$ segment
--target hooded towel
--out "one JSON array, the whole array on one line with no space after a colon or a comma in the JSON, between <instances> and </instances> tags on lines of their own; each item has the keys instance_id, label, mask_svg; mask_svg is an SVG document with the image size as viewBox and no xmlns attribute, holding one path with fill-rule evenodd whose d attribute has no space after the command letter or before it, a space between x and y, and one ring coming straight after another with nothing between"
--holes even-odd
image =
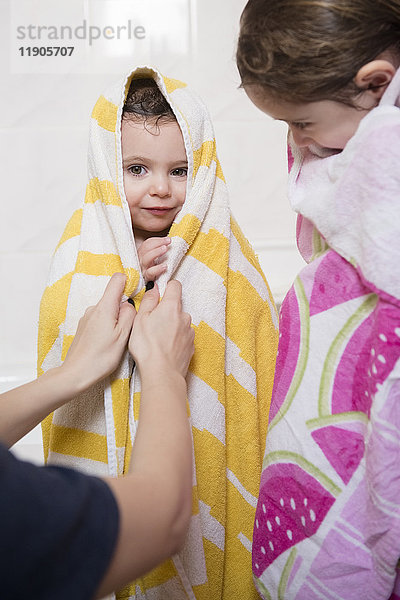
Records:
<instances>
[{"instance_id":1,"label":"hooded towel","mask_svg":"<svg viewBox=\"0 0 400 600\"><path fill-rule=\"evenodd\" d=\"M395 600L400 598L400 578L396 579L400 548L400 267L399 253L400 233L400 74L399 70L378 106L365 116L342 152L323 157L292 145L294 162L289 177L289 196L292 206L298 213L298 247L308 264L300 273L283 302L280 315L280 340L263 471L254 531L253 568L257 587L264 599L311 600L317 599L355 600Z\"/></svg>"},{"instance_id":2,"label":"hooded towel","mask_svg":"<svg viewBox=\"0 0 400 600\"><path fill-rule=\"evenodd\" d=\"M192 519L183 551L119 593L118 598L237 600L257 598L251 575L252 528L264 446L277 343L277 318L271 294L256 257L231 215L225 182L217 156L213 128L204 104L182 82L166 78L151 68L138 68L98 99L91 116L88 168L89 177L83 206L73 214L55 251L48 283L41 302L38 354L39 374L61 363L73 339L79 319L86 308L99 300L112 274L117 271L127 274L125 294L138 304L145 289L135 245L129 209L124 195L121 152L121 119L124 102L132 77L152 77L171 106L182 132L188 160L188 182L185 202L170 230L171 244L166 258L168 269L157 281L162 294L169 279L182 282L184 310L191 314L195 335L195 350L187 378L194 458ZM127 472L139 415L140 379L127 352L117 371L105 382L97 385L48 417L43 424L45 456L51 462L75 467L90 474L119 476Z\"/></svg>"}]
</instances>

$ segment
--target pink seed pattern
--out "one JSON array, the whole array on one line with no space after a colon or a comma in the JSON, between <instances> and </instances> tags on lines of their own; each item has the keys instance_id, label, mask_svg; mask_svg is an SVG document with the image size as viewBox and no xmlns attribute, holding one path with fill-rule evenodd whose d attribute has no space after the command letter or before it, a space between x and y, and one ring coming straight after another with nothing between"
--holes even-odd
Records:
<instances>
[{"instance_id":1,"label":"pink seed pattern","mask_svg":"<svg viewBox=\"0 0 400 600\"><path fill-rule=\"evenodd\" d=\"M265 569L281 554L289 548L315 533L324 517L334 501L334 497L311 475L295 464L287 463L277 463L267 467L263 474L261 492L256 517L253 539L253 566L255 575L260 576Z\"/></svg>"}]
</instances>

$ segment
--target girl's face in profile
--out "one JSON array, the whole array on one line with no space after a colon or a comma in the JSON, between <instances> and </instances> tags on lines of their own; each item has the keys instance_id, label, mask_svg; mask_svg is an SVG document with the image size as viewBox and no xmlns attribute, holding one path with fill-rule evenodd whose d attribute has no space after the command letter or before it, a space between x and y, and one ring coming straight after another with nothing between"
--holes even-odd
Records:
<instances>
[{"instance_id":1,"label":"girl's face in profile","mask_svg":"<svg viewBox=\"0 0 400 600\"><path fill-rule=\"evenodd\" d=\"M181 130L176 122L166 122L155 125L141 120L123 119L121 132L124 188L131 215L132 223L136 235L142 241L148 237L166 234L185 201L187 176L187 159Z\"/></svg>"},{"instance_id":2,"label":"girl's face in profile","mask_svg":"<svg viewBox=\"0 0 400 600\"><path fill-rule=\"evenodd\" d=\"M263 112L276 120L281 120L287 123L291 131L295 144L300 147L315 145L321 148L328 148L334 150L342 150L350 139L355 133L362 118L372 109L374 105L364 107L352 107L336 101L324 100L301 104L277 100L270 97L258 86L248 86L244 88L251 101Z\"/></svg>"}]
</instances>

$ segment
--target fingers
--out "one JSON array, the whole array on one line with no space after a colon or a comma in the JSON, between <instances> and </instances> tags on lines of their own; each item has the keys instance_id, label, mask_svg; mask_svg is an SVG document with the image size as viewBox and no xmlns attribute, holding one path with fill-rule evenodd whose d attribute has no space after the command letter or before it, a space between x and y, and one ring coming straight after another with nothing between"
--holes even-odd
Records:
<instances>
[{"instance_id":1,"label":"fingers","mask_svg":"<svg viewBox=\"0 0 400 600\"><path fill-rule=\"evenodd\" d=\"M153 238L149 238L142 243L138 250L139 260L145 281L154 280L167 270L167 266L165 262L158 265L158 260L165 255L172 240L168 237L159 238L155 237Z\"/></svg>"},{"instance_id":2,"label":"fingers","mask_svg":"<svg viewBox=\"0 0 400 600\"><path fill-rule=\"evenodd\" d=\"M178 308L181 309L182 303L182 287L180 282L176 280L172 280L168 282L162 301L163 302L168 302L170 301L177 304Z\"/></svg>"},{"instance_id":3,"label":"fingers","mask_svg":"<svg viewBox=\"0 0 400 600\"><path fill-rule=\"evenodd\" d=\"M154 281L163 273L167 270L167 266L165 263L158 265L156 265L145 270L143 274L146 281Z\"/></svg>"},{"instance_id":4,"label":"fingers","mask_svg":"<svg viewBox=\"0 0 400 600\"><path fill-rule=\"evenodd\" d=\"M120 307L120 309L118 321L122 331L124 331L126 335L125 334L126 340L131 330L134 320L136 316L136 311L134 307L128 302L124 302Z\"/></svg>"},{"instance_id":5,"label":"fingers","mask_svg":"<svg viewBox=\"0 0 400 600\"><path fill-rule=\"evenodd\" d=\"M158 305L160 296L159 295L159 289L156 283L153 288L145 293L141 302L138 313L139 315L146 312L150 312L154 310Z\"/></svg>"},{"instance_id":6,"label":"fingers","mask_svg":"<svg viewBox=\"0 0 400 600\"><path fill-rule=\"evenodd\" d=\"M103 295L98 304L102 306L107 312L110 311L117 320L120 307L121 298L123 293L126 281L126 276L122 273L114 273L111 278L106 287Z\"/></svg>"},{"instance_id":7,"label":"fingers","mask_svg":"<svg viewBox=\"0 0 400 600\"><path fill-rule=\"evenodd\" d=\"M190 314L188 313L182 313L182 315L183 321L185 325L190 327L192 323L192 319Z\"/></svg>"},{"instance_id":8,"label":"fingers","mask_svg":"<svg viewBox=\"0 0 400 600\"><path fill-rule=\"evenodd\" d=\"M159 258L164 254L166 253L168 249L167 245L163 244L163 245L157 247L151 251L145 252L147 253L143 256L143 260L144 266L145 266L153 264L155 260Z\"/></svg>"},{"instance_id":9,"label":"fingers","mask_svg":"<svg viewBox=\"0 0 400 600\"><path fill-rule=\"evenodd\" d=\"M162 246L168 246L171 242L171 238L167 237L152 237L145 240L141 245L138 252L145 254L150 253L150 252L160 248Z\"/></svg>"}]
</instances>

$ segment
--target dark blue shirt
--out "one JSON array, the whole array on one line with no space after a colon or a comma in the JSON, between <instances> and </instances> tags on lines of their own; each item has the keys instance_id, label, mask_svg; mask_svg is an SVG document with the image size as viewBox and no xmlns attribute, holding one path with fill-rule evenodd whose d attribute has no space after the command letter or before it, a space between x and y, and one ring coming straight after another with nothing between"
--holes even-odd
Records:
<instances>
[{"instance_id":1,"label":"dark blue shirt","mask_svg":"<svg viewBox=\"0 0 400 600\"><path fill-rule=\"evenodd\" d=\"M17 459L0 443L0 597L6 600L91 600L111 559L117 538L119 519L118 509L115 498L107 485L102 480L60 467L39 467Z\"/></svg>"}]
</instances>

